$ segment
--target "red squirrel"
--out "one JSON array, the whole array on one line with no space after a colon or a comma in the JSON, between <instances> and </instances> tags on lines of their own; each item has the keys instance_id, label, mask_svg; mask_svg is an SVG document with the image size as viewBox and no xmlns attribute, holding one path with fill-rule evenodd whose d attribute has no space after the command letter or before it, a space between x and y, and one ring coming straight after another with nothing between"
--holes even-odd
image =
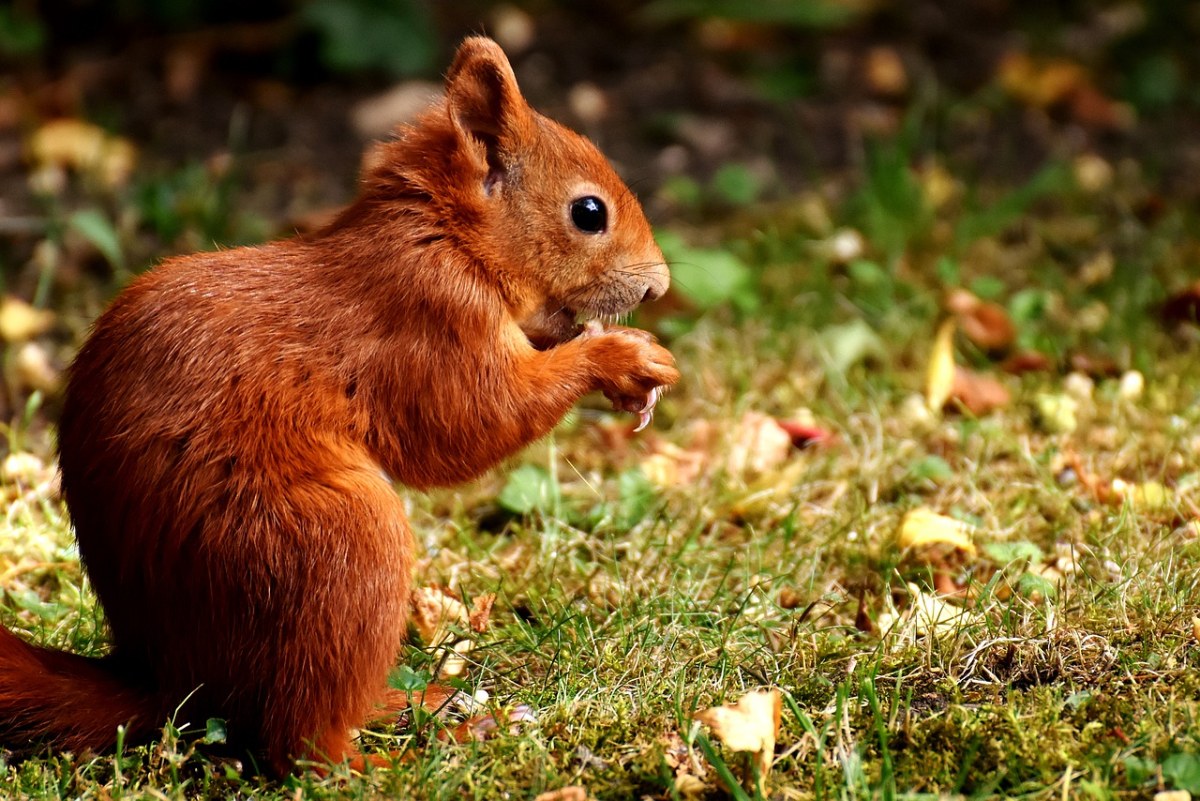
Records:
<instances>
[{"instance_id":1,"label":"red squirrel","mask_svg":"<svg viewBox=\"0 0 1200 801\"><path fill-rule=\"evenodd\" d=\"M332 764L357 756L351 733L389 704L386 678L406 635L415 544L392 480L417 489L458 484L478 476L548 433L582 395L601 390L618 409L649 415L659 390L679 379L671 354L643 331L589 322L625 313L666 291L670 275L638 202L591 142L535 112L524 100L503 50L485 37L463 42L446 76L444 97L384 144L362 176L358 198L319 233L268 244L172 258L134 280L99 318L71 367L58 431L62 485L83 562L111 627L112 654L96 659L35 647L0 626L0 742L99 751L112 748L121 724L130 738L150 738L182 704L182 720L226 719L231 743L251 753L267 772L284 776L303 758Z\"/></svg>"}]
</instances>

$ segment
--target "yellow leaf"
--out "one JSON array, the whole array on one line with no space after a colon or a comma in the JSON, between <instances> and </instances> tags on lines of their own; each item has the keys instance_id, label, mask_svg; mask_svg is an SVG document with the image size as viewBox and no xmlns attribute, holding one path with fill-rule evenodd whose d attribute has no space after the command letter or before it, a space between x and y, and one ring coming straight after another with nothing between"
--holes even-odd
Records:
<instances>
[{"instance_id":1,"label":"yellow leaf","mask_svg":"<svg viewBox=\"0 0 1200 801\"><path fill-rule=\"evenodd\" d=\"M1162 509L1170 505L1173 499L1173 492L1160 482L1150 481L1135 483L1129 483L1119 479L1114 479L1111 484L1112 492L1119 498L1126 500L1135 508L1141 510L1153 510Z\"/></svg>"},{"instance_id":2,"label":"yellow leaf","mask_svg":"<svg viewBox=\"0 0 1200 801\"><path fill-rule=\"evenodd\" d=\"M7 342L22 342L44 333L52 327L56 318L52 311L37 309L20 299L6 295L0 305L0 337Z\"/></svg>"},{"instance_id":3,"label":"yellow leaf","mask_svg":"<svg viewBox=\"0 0 1200 801\"><path fill-rule=\"evenodd\" d=\"M951 395L954 383L955 371L953 340L956 324L954 319L948 319L942 323L937 332L931 353L926 375L926 401L929 409L936 413L942 409Z\"/></svg>"},{"instance_id":4,"label":"yellow leaf","mask_svg":"<svg viewBox=\"0 0 1200 801\"><path fill-rule=\"evenodd\" d=\"M759 793L765 797L766 778L771 767L781 719L782 698L779 689L766 691L754 691L746 694L735 704L729 704L700 711L694 714L694 719L711 727L713 732L730 750L752 753L759 768Z\"/></svg>"},{"instance_id":5,"label":"yellow leaf","mask_svg":"<svg viewBox=\"0 0 1200 801\"><path fill-rule=\"evenodd\" d=\"M61 167L92 173L106 186L113 188L124 184L133 170L137 155L136 150L127 139L110 135L99 126L77 119L59 119L47 123L36 130L30 138L28 147L31 158L40 167Z\"/></svg>"},{"instance_id":6,"label":"yellow leaf","mask_svg":"<svg viewBox=\"0 0 1200 801\"><path fill-rule=\"evenodd\" d=\"M908 639L923 635L937 638L957 633L965 627L977 621L977 615L971 611L951 605L935 595L924 592L918 585L909 582L908 587L912 603L900 614L892 610L881 614L877 622L880 629L885 635Z\"/></svg>"},{"instance_id":7,"label":"yellow leaf","mask_svg":"<svg viewBox=\"0 0 1200 801\"><path fill-rule=\"evenodd\" d=\"M900 548L920 548L933 545L949 545L970 555L975 555L976 549L972 541L972 527L968 524L950 517L938 514L926 507L919 507L909 511L903 518L897 536L897 543Z\"/></svg>"}]
</instances>

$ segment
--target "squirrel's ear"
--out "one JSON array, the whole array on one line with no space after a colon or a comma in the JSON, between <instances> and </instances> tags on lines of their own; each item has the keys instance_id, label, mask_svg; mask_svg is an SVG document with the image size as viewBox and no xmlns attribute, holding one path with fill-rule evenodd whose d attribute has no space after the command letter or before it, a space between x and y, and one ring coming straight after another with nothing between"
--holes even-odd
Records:
<instances>
[{"instance_id":1,"label":"squirrel's ear","mask_svg":"<svg viewBox=\"0 0 1200 801\"><path fill-rule=\"evenodd\" d=\"M471 37L461 44L446 77L447 110L454 126L473 145L472 149L482 148L487 163L489 190L497 180L503 179L504 167L500 152L505 144L513 145L512 141L527 123L529 108L518 87L514 73L504 52L494 41L483 37Z\"/></svg>"}]
</instances>

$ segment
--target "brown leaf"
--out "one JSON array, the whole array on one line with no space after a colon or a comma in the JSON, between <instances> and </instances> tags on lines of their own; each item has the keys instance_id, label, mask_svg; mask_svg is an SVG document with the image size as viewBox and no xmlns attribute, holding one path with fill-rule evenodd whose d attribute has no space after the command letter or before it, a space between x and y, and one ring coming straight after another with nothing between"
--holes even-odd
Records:
<instances>
[{"instance_id":1,"label":"brown leaf","mask_svg":"<svg viewBox=\"0 0 1200 801\"><path fill-rule=\"evenodd\" d=\"M1068 359L1070 370L1083 373L1093 378L1107 378L1119 376L1122 372L1120 367L1112 358L1090 354L1083 352L1077 352L1070 355Z\"/></svg>"},{"instance_id":2,"label":"brown leaf","mask_svg":"<svg viewBox=\"0 0 1200 801\"><path fill-rule=\"evenodd\" d=\"M1160 311L1160 315L1163 321L1168 324L1190 323L1195 324L1200 323L1200 281L1196 281L1184 289L1172 295L1163 304Z\"/></svg>"},{"instance_id":3,"label":"brown leaf","mask_svg":"<svg viewBox=\"0 0 1200 801\"><path fill-rule=\"evenodd\" d=\"M951 291L947 296L945 303L946 308L958 318L958 326L965 336L983 350L989 352L1004 351L1011 347L1016 338L1016 329L1005 309L998 304L980 299L967 290L959 288Z\"/></svg>"},{"instance_id":4,"label":"brown leaf","mask_svg":"<svg viewBox=\"0 0 1200 801\"><path fill-rule=\"evenodd\" d=\"M871 634L875 632L875 627L868 613L865 598L865 594L860 593L855 618L855 629L864 633Z\"/></svg>"},{"instance_id":5,"label":"brown leaf","mask_svg":"<svg viewBox=\"0 0 1200 801\"><path fill-rule=\"evenodd\" d=\"M465 654L472 648L472 641L464 639L455 641L456 635L453 629L466 629L469 625L469 614L466 606L444 588L430 587L421 587L413 590L411 597L412 609L412 621L427 649L432 652L443 652L444 657L439 673L439 677L460 675L466 668Z\"/></svg>"},{"instance_id":6,"label":"brown leaf","mask_svg":"<svg viewBox=\"0 0 1200 801\"><path fill-rule=\"evenodd\" d=\"M1048 355L1035 351L1020 351L1009 356L1000 366L1005 372L1015 375L1022 375L1026 373L1047 371L1054 368L1054 362Z\"/></svg>"},{"instance_id":7,"label":"brown leaf","mask_svg":"<svg viewBox=\"0 0 1200 801\"><path fill-rule=\"evenodd\" d=\"M471 630L477 633L487 632L490 616L496 597L495 593L487 593L474 598L469 615L469 623Z\"/></svg>"},{"instance_id":8,"label":"brown leaf","mask_svg":"<svg viewBox=\"0 0 1200 801\"><path fill-rule=\"evenodd\" d=\"M1011 401L1011 394L1004 384L994 377L982 374L960 366L955 369L954 379L950 396L950 401L958 404L975 416L982 416L996 409L1006 407Z\"/></svg>"}]
</instances>

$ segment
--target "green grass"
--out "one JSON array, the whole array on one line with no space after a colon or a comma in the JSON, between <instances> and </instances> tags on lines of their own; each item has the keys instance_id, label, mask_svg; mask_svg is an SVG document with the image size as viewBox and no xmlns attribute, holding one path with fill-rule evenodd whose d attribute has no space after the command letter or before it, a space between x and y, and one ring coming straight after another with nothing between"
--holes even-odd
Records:
<instances>
[{"instance_id":1,"label":"green grass","mask_svg":"<svg viewBox=\"0 0 1200 801\"><path fill-rule=\"evenodd\" d=\"M1120 195L1098 197L1061 187L1037 211L1015 209L1016 225L964 245L953 234L974 211L947 209L922 220L921 242L897 256L868 250L861 260L887 267L846 269L821 254L821 232L779 207L729 225L721 244L753 269L761 303L744 316L718 303L672 342L686 382L662 404L655 432L615 444L601 432L614 419L593 402L519 459L540 494L503 496L529 513L518 516L495 505L510 478L501 473L462 489L412 497L412 520L426 555L420 583L449 585L469 596L497 592L491 628L477 640L465 681L501 704L527 704L538 720L485 743L446 744L431 721L363 735L365 749L406 753L396 768L363 776L302 774L279 786L246 776L199 745L206 721L174 721L162 741L108 755L44 755L3 764L5 796L39 798L525 798L576 783L598 798L674 798L679 761L707 784L706 797L725 797L717 773L741 774L745 761L693 728L691 714L760 687L781 687L786 699L768 796L787 799L933 796L1142 797L1161 787L1200 790L1200 652L1192 626L1200 611L1200 552L1193 495L1200 478L1200 388L1195 340L1161 331L1149 304L1182 280L1170 271L1195 240L1189 219L1172 216L1154 228L1139 226ZM1011 405L982 419L922 414L917 400L943 286L938 275L982 287L1013 307L1024 341L1106 354L1146 373L1145 394L1122 400L1115 380L1099 381L1072 434L1050 434L1035 425L1034 397L1064 391L1060 372L1006 379L1015 394ZM89 652L103 648L103 625L72 552L64 511L46 494L13 506L0 533L0 567L6 590L3 621L44 642ZM974 594L972 621L937 638L878 631L888 607L908 604L907 583L931 589L929 571L896 548L892 537L904 512L919 505L975 523L977 544L1021 544L1075 565L1055 587L1024 579L1028 565L983 555L962 562L953 575ZM744 411L792 418L804 409L841 437L833 447L797 452L762 476L739 476L724 465ZM1070 453L1101 478L1162 482L1174 490L1161 509L1101 504L1062 465ZM678 486L654 486L638 467L662 442L697 451L706 462L700 477ZM820 331L862 319L879 340L834 370L823 356ZM1104 247L1117 254L1112 279L1085 287L1073 268ZM1080 311L1099 303L1108 313L1098 328L1082 328ZM433 662L415 648L401 658L420 672ZM984 365L985 358L960 342L959 362ZM1036 292L1045 303L1012 300Z\"/></svg>"}]
</instances>

